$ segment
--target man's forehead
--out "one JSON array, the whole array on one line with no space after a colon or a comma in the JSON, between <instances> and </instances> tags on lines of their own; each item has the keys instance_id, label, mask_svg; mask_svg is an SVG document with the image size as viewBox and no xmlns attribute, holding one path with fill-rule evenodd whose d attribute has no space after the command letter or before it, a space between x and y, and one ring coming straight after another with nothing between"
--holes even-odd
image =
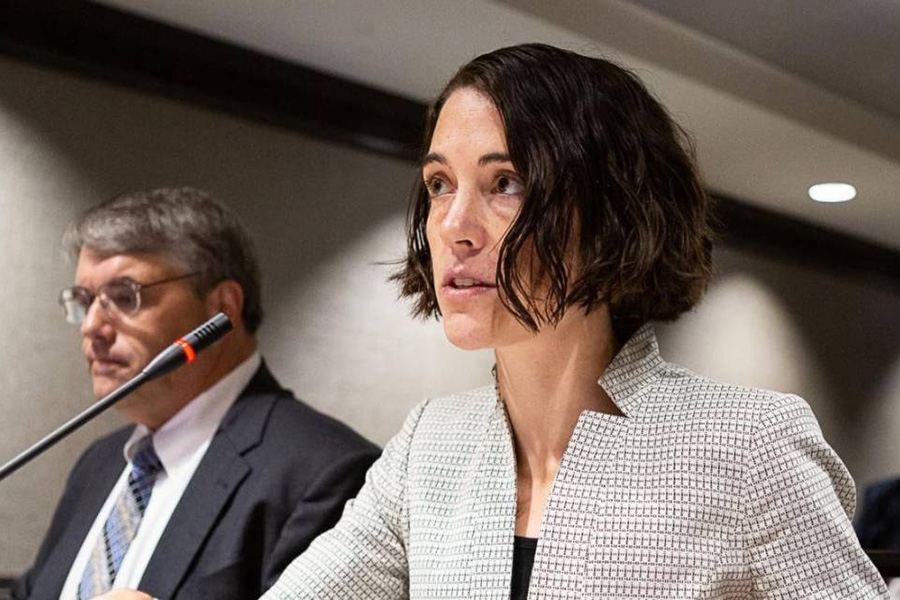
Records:
<instances>
[{"instance_id":1,"label":"man's forehead","mask_svg":"<svg viewBox=\"0 0 900 600\"><path fill-rule=\"evenodd\" d=\"M130 277L137 280L141 280L148 276L166 276L175 271L175 267L170 258L164 255L155 253L107 254L85 247L79 253L76 268L75 278L77 284L89 287L88 284L99 285L117 277Z\"/></svg>"}]
</instances>

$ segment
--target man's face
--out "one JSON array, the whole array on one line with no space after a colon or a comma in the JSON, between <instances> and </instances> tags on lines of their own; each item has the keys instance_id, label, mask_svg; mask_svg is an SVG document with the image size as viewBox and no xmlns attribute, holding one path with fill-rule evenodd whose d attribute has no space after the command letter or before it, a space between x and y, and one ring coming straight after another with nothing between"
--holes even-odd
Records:
<instances>
[{"instance_id":1,"label":"man's face","mask_svg":"<svg viewBox=\"0 0 900 600\"><path fill-rule=\"evenodd\" d=\"M105 310L98 299L93 302L81 327L83 353L87 359L95 396L101 397L111 392L136 374L157 354L176 339L193 329L210 316L205 300L195 292L191 277L142 290L140 309L132 316L113 309ZM146 284L186 274L165 257L157 254L116 255L104 257L86 248L80 252L76 269L75 283L94 293L103 285L115 279L128 278ZM191 387L191 381L178 381L198 375L196 371L188 369L177 372L145 386L118 405L129 418L129 409L140 409L140 402L171 401L157 398L173 390Z\"/></svg>"}]
</instances>

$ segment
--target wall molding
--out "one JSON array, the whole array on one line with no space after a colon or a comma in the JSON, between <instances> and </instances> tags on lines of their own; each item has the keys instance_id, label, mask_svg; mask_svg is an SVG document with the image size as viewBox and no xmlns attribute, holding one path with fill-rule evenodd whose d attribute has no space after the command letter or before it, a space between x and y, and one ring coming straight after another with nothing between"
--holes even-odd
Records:
<instances>
[{"instance_id":1,"label":"wall molding","mask_svg":"<svg viewBox=\"0 0 900 600\"><path fill-rule=\"evenodd\" d=\"M192 32L88 1L38 0L11 0L0 5L0 53L38 64L216 110L412 163L417 160L426 106L420 102ZM900 290L900 251L714 193L723 244L863 280L869 283L884 281L894 290Z\"/></svg>"},{"instance_id":2,"label":"wall molding","mask_svg":"<svg viewBox=\"0 0 900 600\"><path fill-rule=\"evenodd\" d=\"M21 59L154 94L202 106L405 160L416 160L424 114L421 103L224 42L92 2L64 0L10 0L0 4L0 52Z\"/></svg>"},{"instance_id":3,"label":"wall molding","mask_svg":"<svg viewBox=\"0 0 900 600\"><path fill-rule=\"evenodd\" d=\"M773 256L780 260L811 267L850 278L862 280L869 284L881 284L900 292L900 251L800 219L762 208L728 196L711 192L715 202L721 240L727 246L759 254Z\"/></svg>"}]
</instances>

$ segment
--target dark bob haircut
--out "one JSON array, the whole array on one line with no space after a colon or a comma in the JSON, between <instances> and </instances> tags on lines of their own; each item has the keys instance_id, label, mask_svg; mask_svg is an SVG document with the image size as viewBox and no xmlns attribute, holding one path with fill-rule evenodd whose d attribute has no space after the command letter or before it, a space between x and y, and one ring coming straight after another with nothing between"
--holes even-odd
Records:
<instances>
[{"instance_id":1,"label":"dark bob haircut","mask_svg":"<svg viewBox=\"0 0 900 600\"><path fill-rule=\"evenodd\" d=\"M205 191L189 187L163 188L120 194L87 210L69 225L63 237L63 247L75 260L84 247L105 257L123 254L151 253L164 255L185 272L196 272L198 276L191 279L198 294L205 294L223 280L234 280L242 287L244 296L242 318L248 332L254 334L263 320L260 286L260 273L253 243L249 234L230 210Z\"/></svg>"},{"instance_id":2,"label":"dark bob haircut","mask_svg":"<svg viewBox=\"0 0 900 600\"><path fill-rule=\"evenodd\" d=\"M427 112L423 156L427 154L441 109L454 90L473 87L491 99L502 117L511 162L525 183L525 196L519 213L507 232L498 254L497 281L503 303L521 323L536 331L544 324L556 324L572 305L587 311L602 303L608 303L617 331L628 331L650 320L673 320L700 301L711 274L713 236L708 217L709 201L695 165L692 146L685 133L632 73L612 63L541 44L529 44L500 49L476 58L459 70ZM408 220L408 252L400 271L392 278L401 285L401 296L413 298L416 316L439 316L426 231L430 200L420 176L412 191ZM535 299L529 281L540 281L549 291L545 299ZM521 265L531 265L531 270L523 273Z\"/></svg>"}]
</instances>

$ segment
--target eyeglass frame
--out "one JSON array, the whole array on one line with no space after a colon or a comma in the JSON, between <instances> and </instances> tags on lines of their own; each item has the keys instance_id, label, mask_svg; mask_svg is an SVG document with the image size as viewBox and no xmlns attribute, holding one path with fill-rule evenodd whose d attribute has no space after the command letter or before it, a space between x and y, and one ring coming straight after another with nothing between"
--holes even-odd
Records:
<instances>
[{"instance_id":1,"label":"eyeglass frame","mask_svg":"<svg viewBox=\"0 0 900 600\"><path fill-rule=\"evenodd\" d=\"M146 283L139 282L127 276L114 278L99 286L95 294L83 286L74 285L62 289L59 294L58 303L64 307L66 322L74 326L81 326L86 318L88 313L96 300L100 299L100 306L108 316L116 316L110 311L114 309L124 316L132 316L138 313L142 305L142 292L146 289L182 280L199 275L199 272L192 272ZM120 285L125 284L131 288L136 300L134 308L128 311L124 310L104 293L104 289L111 285ZM67 304L77 299L77 293L82 293L88 302L83 305L84 313L78 321L70 316L70 311Z\"/></svg>"}]
</instances>

